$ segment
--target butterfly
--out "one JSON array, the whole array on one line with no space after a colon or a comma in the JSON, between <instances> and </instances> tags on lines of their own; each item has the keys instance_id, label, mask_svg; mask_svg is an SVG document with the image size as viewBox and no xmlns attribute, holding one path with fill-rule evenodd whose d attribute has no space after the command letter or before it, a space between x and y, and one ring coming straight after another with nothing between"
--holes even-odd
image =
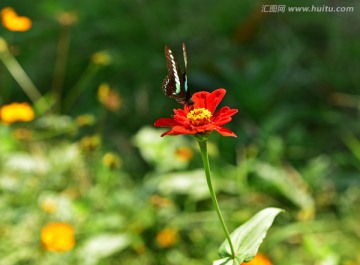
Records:
<instances>
[{"instance_id":1,"label":"butterfly","mask_svg":"<svg viewBox=\"0 0 360 265\"><path fill-rule=\"evenodd\" d=\"M173 52L168 46L165 46L165 54L167 65L168 71L168 75L164 79L162 85L162 89L166 95L170 97L175 99L178 103L186 105L192 105L193 103L188 86L187 73L187 58L186 47L183 42L182 47L185 67L185 71L182 73L180 72L180 68Z\"/></svg>"}]
</instances>

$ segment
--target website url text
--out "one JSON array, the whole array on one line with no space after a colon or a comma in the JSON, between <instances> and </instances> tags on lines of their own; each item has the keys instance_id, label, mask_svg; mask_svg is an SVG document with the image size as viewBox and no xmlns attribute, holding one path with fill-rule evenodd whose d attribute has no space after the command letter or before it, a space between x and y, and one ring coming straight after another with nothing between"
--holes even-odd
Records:
<instances>
[{"instance_id":1,"label":"website url text","mask_svg":"<svg viewBox=\"0 0 360 265\"><path fill-rule=\"evenodd\" d=\"M344 7L345 6L340 7L326 6L327 5L319 6L313 6L315 5L309 6L296 6L276 5L262 5L261 13L262 12L276 13L295 12L310 12L314 13L319 12L328 12L330 13L335 12L333 13L340 12L354 12L354 7L350 6Z\"/></svg>"}]
</instances>

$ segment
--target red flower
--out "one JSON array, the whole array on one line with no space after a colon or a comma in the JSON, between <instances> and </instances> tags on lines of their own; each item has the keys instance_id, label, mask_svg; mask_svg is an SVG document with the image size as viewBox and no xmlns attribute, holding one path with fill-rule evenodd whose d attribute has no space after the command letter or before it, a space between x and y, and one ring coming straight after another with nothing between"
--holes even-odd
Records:
<instances>
[{"instance_id":1,"label":"red flower","mask_svg":"<svg viewBox=\"0 0 360 265\"><path fill-rule=\"evenodd\" d=\"M168 135L189 134L193 135L200 134L208 134L214 131L216 131L223 136L231 136L236 137L235 133L228 129L221 127L232 120L231 116L237 113L238 109L231 109L227 106L223 107L215 113L215 110L226 93L226 89L218 89L210 93L204 91L193 94L192 99L194 103L193 105L185 105L183 109L174 109L174 115L170 118L159 118L153 125L157 127L170 127L171 129L160 136Z\"/></svg>"}]
</instances>

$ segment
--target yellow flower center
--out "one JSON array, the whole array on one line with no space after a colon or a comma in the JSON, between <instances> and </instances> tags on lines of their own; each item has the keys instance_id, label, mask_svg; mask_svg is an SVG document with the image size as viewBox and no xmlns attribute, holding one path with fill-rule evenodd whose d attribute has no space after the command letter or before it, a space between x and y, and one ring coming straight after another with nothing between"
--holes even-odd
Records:
<instances>
[{"instance_id":1,"label":"yellow flower center","mask_svg":"<svg viewBox=\"0 0 360 265\"><path fill-rule=\"evenodd\" d=\"M208 110L204 108L198 108L192 110L187 114L187 118L190 122L192 125L199 126L209 123L212 116L212 113Z\"/></svg>"}]
</instances>

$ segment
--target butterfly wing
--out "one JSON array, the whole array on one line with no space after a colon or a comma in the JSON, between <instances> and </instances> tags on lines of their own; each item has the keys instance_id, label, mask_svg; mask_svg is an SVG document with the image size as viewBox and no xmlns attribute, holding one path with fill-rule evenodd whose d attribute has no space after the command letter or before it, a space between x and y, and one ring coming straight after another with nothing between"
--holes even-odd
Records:
<instances>
[{"instance_id":1,"label":"butterfly wing","mask_svg":"<svg viewBox=\"0 0 360 265\"><path fill-rule=\"evenodd\" d=\"M168 75L164 79L162 87L163 90L166 95L172 98L175 98L179 103L184 104L187 102L187 90L185 87L186 73L181 74L179 66L175 56L172 51L168 46L165 46L165 55L167 63ZM187 83L186 81L186 87Z\"/></svg>"},{"instance_id":2,"label":"butterfly wing","mask_svg":"<svg viewBox=\"0 0 360 265\"><path fill-rule=\"evenodd\" d=\"M185 43L182 43L183 55L185 67L185 69L184 73L186 74L187 70L187 56L186 47Z\"/></svg>"},{"instance_id":3,"label":"butterfly wing","mask_svg":"<svg viewBox=\"0 0 360 265\"><path fill-rule=\"evenodd\" d=\"M185 43L182 43L183 56L184 60L185 69L182 75L183 77L184 87L186 94L185 102L190 105L193 104L188 86L187 71L187 56L186 47Z\"/></svg>"}]
</instances>

